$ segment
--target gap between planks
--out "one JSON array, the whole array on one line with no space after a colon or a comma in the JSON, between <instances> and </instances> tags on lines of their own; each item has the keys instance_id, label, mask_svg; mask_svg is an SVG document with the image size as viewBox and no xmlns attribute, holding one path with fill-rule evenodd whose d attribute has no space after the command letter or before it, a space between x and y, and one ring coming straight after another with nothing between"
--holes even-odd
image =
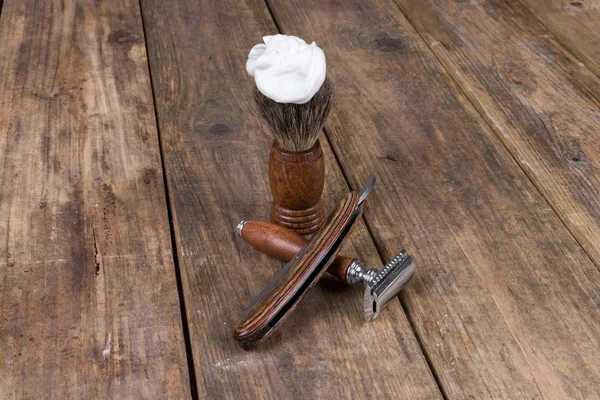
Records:
<instances>
[{"instance_id":1,"label":"gap between planks","mask_svg":"<svg viewBox=\"0 0 600 400\"><path fill-rule=\"evenodd\" d=\"M423 36L420 30L416 28L415 24L412 20L396 0L392 1L401 13L411 25L422 42L426 45L430 52L444 70L452 86L456 88L473 107L477 112L483 121L491 130L506 150L527 179L547 204L552 212L558 219L573 239L579 246L586 255L589 260L593 264L600 270L600 264L597 263L587 249L581 243L577 238L572 230L547 196L546 196L532 177L530 172L523 168L523 164L519 161L514 152L507 144L505 139L498 130L498 127L491 123L486 116L485 112L478 103L473 101L472 97L464 89L462 85L457 81L452 72L440 58L436 53L433 48L437 43L430 44ZM562 43L555 38L556 42L575 58L577 59Z\"/></svg>"},{"instance_id":2,"label":"gap between planks","mask_svg":"<svg viewBox=\"0 0 600 400\"><path fill-rule=\"evenodd\" d=\"M162 137L160 128L154 84L150 62L148 57L146 57L152 96L152 103L158 139L159 155L163 180L163 184L165 189L165 201L168 217L169 232L171 244L173 260L175 271L181 318L185 344L186 358L188 366L188 371L191 395L192 399L199 399L195 370L191 345L191 341L185 301L183 292L183 288L177 249L171 204L171 199L164 159L164 150L162 144ZM142 1L138 0L143 34L145 52L148 53L146 24L144 18Z\"/></svg>"},{"instance_id":3,"label":"gap between planks","mask_svg":"<svg viewBox=\"0 0 600 400\"><path fill-rule=\"evenodd\" d=\"M520 171L525 172L524 176L533 186L534 190L540 194L543 202L550 206L548 209L555 215L559 217L560 225L567 227L567 231L574 240L578 248L582 250L588 260L598 268L599 266L594 263L591 257L579 240L577 240L572 231L566 226L565 222L559 215L546 196L543 195L538 186L534 184L530 175L528 175L516 158L514 153L509 150L505 142L499 136L498 132L490 124L482 113L482 110L474 104L472 100L464 91L462 86L458 84L455 77L448 70L445 65L440 59L418 29L416 29L415 24L407 16L395 0L394 3L398 10L406 19L412 27L418 36L418 40L425 42L427 51L431 52L435 56L435 60L450 77L443 78L462 95L468 103L474 106L475 114L479 117L483 117L486 126L492 128L493 136L499 139L502 146L507 150L510 157L517 164ZM421 346L421 338L415 330L415 327L412 321L412 315L408 313L402 295L400 297L402 305L420 346ZM375 239L370 222L364 218L369 234L374 241L375 245L380 256L386 253L381 251L381 245ZM437 376L437 372L429 361L428 354L422 346L422 351L426 355L429 366L444 397L446 396L440 383ZM336 152L336 147L332 145L332 149L345 180L349 184L347 172L344 168ZM278 30L280 25L271 7L269 7L268 0L265 0L267 4L272 17L277 25ZM539 393L543 393L539 386L537 380L533 380L538 388ZM329 134L325 128L327 139L331 143ZM516 341L515 333L511 331L510 333Z\"/></svg>"},{"instance_id":4,"label":"gap between planks","mask_svg":"<svg viewBox=\"0 0 600 400\"><path fill-rule=\"evenodd\" d=\"M598 52L594 50L594 44L600 44L598 33L588 30L594 28L587 25L587 22L592 21L595 16L594 12L600 12L593 7L598 3L575 1L567 2L563 6L560 21L553 21L552 15L552 11L549 11L547 16L541 9L551 10L563 2L555 1L538 2L535 0L516 0L524 7L529 10L538 23L546 29L557 43L558 43L587 69L600 78L600 66L598 56ZM583 7L587 7L591 4L591 9L580 8L581 13L585 9L588 13L587 18L583 18L577 21L573 17L568 15L564 8L571 6L576 8ZM580 35L570 35L567 29L573 23L579 23L581 30ZM576 40L583 37L590 40L583 43Z\"/></svg>"},{"instance_id":5,"label":"gap between planks","mask_svg":"<svg viewBox=\"0 0 600 400\"><path fill-rule=\"evenodd\" d=\"M416 339L420 349L431 372L437 386L444 400L449 399L442 384L438 373L435 368L427 351L426 350L421 337L415 327L414 321L406 306L405 300L401 294L397 296L403 311L406 316L412 331ZM344 180L348 188L352 189L351 185L344 167L340 161L340 156L329 138L329 134L328 130L324 125L323 130L323 134L330 148ZM363 214L362 218L368 233L369 238L373 243L380 259L383 265L387 264L381 245L375 239L372 225ZM278 32L282 34L285 34L270 5L268 0L264 0L265 4L270 16L274 23Z\"/></svg>"}]
</instances>

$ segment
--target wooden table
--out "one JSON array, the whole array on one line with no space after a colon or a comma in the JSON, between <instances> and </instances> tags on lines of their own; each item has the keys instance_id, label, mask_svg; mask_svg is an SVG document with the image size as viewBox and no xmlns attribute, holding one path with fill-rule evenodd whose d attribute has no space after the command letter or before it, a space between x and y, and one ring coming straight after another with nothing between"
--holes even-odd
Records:
<instances>
[{"instance_id":1,"label":"wooden table","mask_svg":"<svg viewBox=\"0 0 600 400\"><path fill-rule=\"evenodd\" d=\"M476 1L426 0L105 0L3 0L0 27L0 399L232 398L581 399L600 399L600 5L599 0L490 0ZM271 135L253 107L251 78L244 72L247 52L263 35L279 32L317 41L327 54L328 72L336 87L335 105L322 137L327 163L325 206L330 209L351 188L357 189L369 172L378 178L363 219L344 251L376 267L404 246L418 260L418 273L399 298L372 324L361 321L362 292L325 278L274 337L252 352L240 350L231 335L244 307L281 265L255 251L233 234L239 218L268 219L270 200L266 170Z\"/></svg>"}]
</instances>

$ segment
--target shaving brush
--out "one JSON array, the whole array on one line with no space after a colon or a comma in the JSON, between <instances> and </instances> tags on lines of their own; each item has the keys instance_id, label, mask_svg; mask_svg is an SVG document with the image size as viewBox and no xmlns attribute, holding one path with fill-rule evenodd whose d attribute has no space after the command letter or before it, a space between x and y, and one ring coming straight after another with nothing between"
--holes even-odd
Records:
<instances>
[{"instance_id":1,"label":"shaving brush","mask_svg":"<svg viewBox=\"0 0 600 400\"><path fill-rule=\"evenodd\" d=\"M254 98L260 114L266 122L274 137L270 152L268 174L273 199L270 217L272 222L302 234L315 233L324 224L325 216L321 198L324 186L325 170L323 154L318 137L331 108L333 91L333 85L326 76L325 55L315 42L308 44L300 38L285 35L263 36L264 44L255 45L248 56L247 71L255 78L256 84Z\"/></svg>"},{"instance_id":2,"label":"shaving brush","mask_svg":"<svg viewBox=\"0 0 600 400\"><path fill-rule=\"evenodd\" d=\"M270 152L269 165L269 181L273 199L270 218L272 222L302 234L312 233L319 229L325 218L322 199L325 175L325 167L323 155L318 136L331 108L333 86L330 80L326 79L321 87L311 100L303 104L278 103L263 95L257 88L254 93L255 100L261 115L267 123L274 137Z\"/></svg>"}]
</instances>

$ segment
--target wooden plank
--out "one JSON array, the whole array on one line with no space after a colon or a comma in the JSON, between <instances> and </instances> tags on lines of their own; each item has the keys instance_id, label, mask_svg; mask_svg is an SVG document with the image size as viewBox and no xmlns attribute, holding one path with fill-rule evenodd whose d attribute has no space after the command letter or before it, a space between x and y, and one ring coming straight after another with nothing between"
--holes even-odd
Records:
<instances>
[{"instance_id":1,"label":"wooden plank","mask_svg":"<svg viewBox=\"0 0 600 400\"><path fill-rule=\"evenodd\" d=\"M368 171L379 177L379 190L372 196L364 217L384 255L389 257L402 242L421 262L417 276L401 297L447 398L594 398L600 389L600 312L600 273L485 123L460 92L392 0L307 1L268 1L281 29L319 41L327 51L330 75L337 83L337 99L326 130L342 167L354 188Z\"/></svg>"},{"instance_id":2,"label":"wooden plank","mask_svg":"<svg viewBox=\"0 0 600 400\"><path fill-rule=\"evenodd\" d=\"M138 1L33 1L5 0L0 25L0 271L0 399L41 398L187 398L190 392L188 373L155 121Z\"/></svg>"},{"instance_id":3,"label":"wooden plank","mask_svg":"<svg viewBox=\"0 0 600 400\"><path fill-rule=\"evenodd\" d=\"M517 3L510 6L503 2L492 1L477 5L447 1L397 0L402 9L438 58L536 186L595 263L600 269L600 138L597 134L600 128L600 80L558 45L528 11Z\"/></svg>"},{"instance_id":4,"label":"wooden plank","mask_svg":"<svg viewBox=\"0 0 600 400\"><path fill-rule=\"evenodd\" d=\"M321 281L283 326L267 341L251 352L242 351L232 338L233 330L241 318L243 309L275 273L280 264L260 254L234 235L234 229L241 218L268 219L270 200L267 178L267 163L271 139L267 127L260 122L252 97L252 81L245 71L245 62L249 49L261 40L262 35L277 31L262 1L164 1L146 0L142 4L168 181L170 191L182 280L188 313L199 396L211 398L364 398L369 396L388 398L439 398L440 394L399 303L391 304L373 324L362 321L362 289L346 287L331 279ZM348 190L326 142L324 148L327 163L326 208L329 212ZM380 266L381 262L364 227L360 226L353 234L345 253L359 255L368 265Z\"/></svg>"},{"instance_id":5,"label":"wooden plank","mask_svg":"<svg viewBox=\"0 0 600 400\"><path fill-rule=\"evenodd\" d=\"M573 0L569 1L551 0L519 0L535 14L535 15L559 41L591 70L600 77L600 0ZM509 3L514 4L514 0Z\"/></svg>"}]
</instances>

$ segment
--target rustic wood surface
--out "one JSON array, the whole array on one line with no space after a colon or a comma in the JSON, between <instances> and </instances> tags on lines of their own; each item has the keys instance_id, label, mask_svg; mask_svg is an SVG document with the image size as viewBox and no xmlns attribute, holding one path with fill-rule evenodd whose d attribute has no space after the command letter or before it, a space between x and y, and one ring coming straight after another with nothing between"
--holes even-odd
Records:
<instances>
[{"instance_id":1,"label":"rustic wood surface","mask_svg":"<svg viewBox=\"0 0 600 400\"><path fill-rule=\"evenodd\" d=\"M242 217L268 220L270 201L267 173L267 165L272 138L266 125L260 122L252 98L252 81L245 71L247 52L267 32L276 31L265 4L259 1L142 1L149 56L173 214L199 397L260 398L364 398L368 396L390 398L440 398L439 391L399 303L390 305L374 323L363 322L362 291L359 287L348 287L329 276L316 287L280 329L256 350L245 353L233 340L233 330L243 310L275 273L279 263L258 252L235 235L235 227ZM326 163L325 207L329 213L349 190L326 142L322 142ZM359 255L368 266L381 266L381 262L364 226L358 226L345 249L344 254ZM377 185L372 193L385 189Z\"/></svg>"},{"instance_id":2,"label":"rustic wood surface","mask_svg":"<svg viewBox=\"0 0 600 400\"><path fill-rule=\"evenodd\" d=\"M571 56L538 24L528 10L516 3L509 7L506 2L490 1L475 5L447 0L396 0L403 11L462 90L484 117L486 121L598 267L600 267L600 135L600 80Z\"/></svg>"},{"instance_id":3,"label":"rustic wood surface","mask_svg":"<svg viewBox=\"0 0 600 400\"><path fill-rule=\"evenodd\" d=\"M326 131L344 172L353 187L358 187L367 171L376 174L380 190L371 196L365 218L377 245L388 258L404 244L419 261L420 270L401 296L446 395L450 398L596 398L600 388L600 289L600 273L473 107L469 104L393 1L358 0L341 2L269 0L270 7L282 31L317 40L327 53L329 74L338 84L337 96Z\"/></svg>"},{"instance_id":4,"label":"rustic wood surface","mask_svg":"<svg viewBox=\"0 0 600 400\"><path fill-rule=\"evenodd\" d=\"M560 42L600 78L600 0L509 0L510 5L515 5L515 1L520 1L532 11L536 16Z\"/></svg>"},{"instance_id":5,"label":"rustic wood surface","mask_svg":"<svg viewBox=\"0 0 600 400\"><path fill-rule=\"evenodd\" d=\"M138 1L71 2L5 0L0 21L0 303L0 399L185 398L190 395L188 371L163 184L157 133Z\"/></svg>"},{"instance_id":6,"label":"rustic wood surface","mask_svg":"<svg viewBox=\"0 0 600 400\"><path fill-rule=\"evenodd\" d=\"M597 399L600 394L600 157L599 8L596 0L558 1L274 0L123 0L0 0L0 267L0 399L79 398L506 398ZM325 210L330 213L351 187L358 190L370 172L379 178L366 203L365 216L340 254L359 258L369 267L379 267L403 247L417 259L417 275L375 322L363 323L363 291L325 275L281 328L252 352L240 349L232 335L244 309L281 266L234 234L241 217L268 221L271 203L267 169L272 136L254 106L252 79L244 72L248 50L264 36L279 31L317 41L327 54L328 74L336 86L334 109L321 140L326 165Z\"/></svg>"}]
</instances>

